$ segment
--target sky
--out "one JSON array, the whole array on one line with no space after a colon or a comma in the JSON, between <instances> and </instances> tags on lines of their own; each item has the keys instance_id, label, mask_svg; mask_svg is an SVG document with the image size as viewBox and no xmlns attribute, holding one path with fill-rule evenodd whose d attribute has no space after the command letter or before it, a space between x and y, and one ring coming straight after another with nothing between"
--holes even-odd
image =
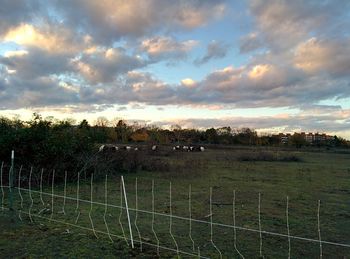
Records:
<instances>
[{"instance_id":1,"label":"sky","mask_svg":"<svg viewBox=\"0 0 350 259\"><path fill-rule=\"evenodd\" d=\"M0 116L12 117L17 116L25 120L30 118L33 112L62 119L71 118L79 121L85 118L92 123L101 115L111 120L117 118L165 127L178 124L186 128L203 128L229 126L233 128L250 127L263 134L281 132L322 132L350 139L350 29L350 0L244 0L232 1L216 0L149 0L145 1L99 0L0 0Z\"/></svg>"}]
</instances>

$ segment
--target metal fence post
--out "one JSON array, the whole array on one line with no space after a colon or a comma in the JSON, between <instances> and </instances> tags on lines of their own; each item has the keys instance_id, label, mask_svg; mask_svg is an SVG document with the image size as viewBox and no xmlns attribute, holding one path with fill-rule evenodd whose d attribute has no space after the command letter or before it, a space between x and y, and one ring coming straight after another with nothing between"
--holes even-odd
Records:
<instances>
[{"instance_id":1,"label":"metal fence post","mask_svg":"<svg viewBox=\"0 0 350 259\"><path fill-rule=\"evenodd\" d=\"M13 198L12 189L14 186L14 182L13 178L14 178L13 174L14 168L14 150L12 150L11 155L11 165L9 175L9 207L12 212L13 210Z\"/></svg>"},{"instance_id":2,"label":"metal fence post","mask_svg":"<svg viewBox=\"0 0 350 259\"><path fill-rule=\"evenodd\" d=\"M134 247L133 236L132 231L130 219L129 210L127 200L125 185L123 176L121 176L122 186L124 195L126 211L127 213L128 223L130 235L131 245L133 249Z\"/></svg>"}]
</instances>

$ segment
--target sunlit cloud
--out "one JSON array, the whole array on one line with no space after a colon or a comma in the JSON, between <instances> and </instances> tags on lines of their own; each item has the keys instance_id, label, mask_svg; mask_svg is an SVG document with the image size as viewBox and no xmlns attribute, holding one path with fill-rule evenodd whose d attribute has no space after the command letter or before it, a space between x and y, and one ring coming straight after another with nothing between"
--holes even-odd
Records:
<instances>
[{"instance_id":1,"label":"sunlit cloud","mask_svg":"<svg viewBox=\"0 0 350 259\"><path fill-rule=\"evenodd\" d=\"M270 71L271 71L272 67L271 66L267 64L262 64L264 65L257 65L252 68L248 73L248 76L253 79L257 79L263 77L264 75Z\"/></svg>"},{"instance_id":2,"label":"sunlit cloud","mask_svg":"<svg viewBox=\"0 0 350 259\"><path fill-rule=\"evenodd\" d=\"M187 87L191 88L196 86L196 81L194 81L194 80L190 78L186 78L186 79L181 80L181 84L185 86L186 87Z\"/></svg>"},{"instance_id":3,"label":"sunlit cloud","mask_svg":"<svg viewBox=\"0 0 350 259\"><path fill-rule=\"evenodd\" d=\"M20 56L27 55L28 53L28 51L24 50L17 50L15 51L9 51L5 52L4 57L11 58L11 57Z\"/></svg>"},{"instance_id":4,"label":"sunlit cloud","mask_svg":"<svg viewBox=\"0 0 350 259\"><path fill-rule=\"evenodd\" d=\"M190 51L197 45L198 45L198 41L190 40L179 42L172 38L168 37L153 37L155 38L146 39L141 42L140 50L146 52L151 59L181 59L185 58Z\"/></svg>"},{"instance_id":5,"label":"sunlit cloud","mask_svg":"<svg viewBox=\"0 0 350 259\"><path fill-rule=\"evenodd\" d=\"M101 1L70 0L54 1L30 0L4 1L0 10L0 108L4 111L52 111L55 115L71 113L81 118L106 112L107 117L117 111L135 120L161 115L161 119L179 119L181 123L200 127L222 125L226 122L264 129L283 129L288 130L300 128L346 132L350 116L347 101L350 97L350 51L349 18L350 2L340 0L328 1L311 0L307 1L246 0L239 4L233 1L162 0L136 1L109 0ZM257 115L255 121L251 118L252 108ZM297 115L289 110L299 110Z\"/></svg>"},{"instance_id":6,"label":"sunlit cloud","mask_svg":"<svg viewBox=\"0 0 350 259\"><path fill-rule=\"evenodd\" d=\"M67 29L63 27L59 26L51 27L45 26L39 29L30 24L23 24L11 29L4 35L3 40L6 42L13 42L19 45L40 48L52 52L71 52L78 51L81 45L78 46L74 41L72 33Z\"/></svg>"}]
</instances>

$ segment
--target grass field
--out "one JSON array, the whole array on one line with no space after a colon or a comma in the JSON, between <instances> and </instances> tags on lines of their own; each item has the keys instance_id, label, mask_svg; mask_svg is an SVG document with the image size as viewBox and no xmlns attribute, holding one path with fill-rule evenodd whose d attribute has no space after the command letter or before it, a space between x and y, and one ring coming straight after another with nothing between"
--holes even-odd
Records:
<instances>
[{"instance_id":1,"label":"grass field","mask_svg":"<svg viewBox=\"0 0 350 259\"><path fill-rule=\"evenodd\" d=\"M154 209L158 214L154 216L154 228L161 245L176 250L176 246L169 232L170 220L168 216L170 212L169 187L171 181L172 188L172 215L189 218L189 185L191 185L191 200L192 218L204 221L210 221L209 193L212 186L212 222L229 225L233 224L233 189L236 195L235 204L236 226L255 230L259 229L258 201L261 194L260 214L262 230L287 235L286 208L286 200L289 196L289 225L290 235L319 240L317 210L320 199L320 229L322 241L350 244L350 152L329 150L294 150L272 149L268 150L245 147L229 147L223 148L209 147L204 153L160 152L150 155L150 159L166 162L171 165L169 170L141 171L124 175L126 184L127 195L130 208L135 208L135 183L136 177L138 182L138 209L145 211L152 211L152 180L154 180ZM157 257L157 248L144 244L142 253L138 242L134 250L128 248L125 240L112 236L114 243L110 243L109 236L101 233L107 231L103 217L105 210L105 184L103 178L93 182L93 201L101 204L93 204L91 213L98 240L91 231L77 228L57 221L74 224L77 217L75 200L66 199L65 209L66 215L59 213L63 207L63 198L54 197L53 221L33 216L34 223L30 223L28 216L29 208L32 214L51 218L51 196L43 194L44 207L41 202L39 193L32 193L33 206L28 191L21 191L23 197L22 222L17 217L11 217L9 212L0 212L0 226L2 230L0 238L0 253L3 258L17 257L22 258L52 257L61 258L103 258L152 258ZM199 246L200 255L219 259L219 253L211 243L210 224L192 221L192 236L196 249L192 252L192 242L189 236L189 221L172 217L172 232L181 251L197 254ZM260 258L260 233L238 229L236 241L237 249L246 258ZM240 258L233 245L233 228L213 225L213 241L222 253L224 258ZM288 238L262 234L262 255L266 258L287 258L289 249ZM116 207L108 207L106 218L110 233L117 235L129 237L126 212ZM292 239L290 248L291 258L318 258L320 254L320 243ZM152 213L138 212L137 222L143 242L157 244L152 228ZM108 180L108 204L115 206L120 205L120 177L109 175ZM349 258L350 248L323 244L322 253L324 258ZM91 225L89 214L91 208L89 203L80 202L79 207L80 215L76 224L90 229ZM90 179L80 179L80 199L90 200ZM67 196L76 198L76 183L67 183ZM132 209L130 213L135 240L139 239L134 223L136 213ZM160 249L160 258L176 257L176 253ZM21 209L19 191L15 189L15 209ZM64 187L62 183L55 185L54 193L62 196ZM51 186L44 186L44 192L51 193ZM28 188L28 184L24 182L22 188ZM7 195L3 200L7 206ZM119 224L120 216L123 230ZM180 254L183 259L188 255ZM45 206L48 210L42 211Z\"/></svg>"}]
</instances>

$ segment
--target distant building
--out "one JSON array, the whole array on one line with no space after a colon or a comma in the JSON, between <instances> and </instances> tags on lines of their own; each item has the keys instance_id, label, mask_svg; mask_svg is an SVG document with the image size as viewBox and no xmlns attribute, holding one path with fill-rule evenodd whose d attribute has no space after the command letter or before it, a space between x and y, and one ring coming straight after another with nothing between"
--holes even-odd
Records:
<instances>
[{"instance_id":1,"label":"distant building","mask_svg":"<svg viewBox=\"0 0 350 259\"><path fill-rule=\"evenodd\" d=\"M328 142L334 139L334 136L331 136L324 133L315 133L315 134L311 132L307 133L303 132L299 133L294 132L293 136L295 135L299 135L309 144L323 144ZM279 133L278 135L274 135L279 138L281 144L288 144L292 136L290 133L285 134L283 133Z\"/></svg>"},{"instance_id":2,"label":"distant building","mask_svg":"<svg viewBox=\"0 0 350 259\"><path fill-rule=\"evenodd\" d=\"M289 140L289 136L286 135L282 133L279 133L280 142L283 144L287 144Z\"/></svg>"},{"instance_id":3,"label":"distant building","mask_svg":"<svg viewBox=\"0 0 350 259\"><path fill-rule=\"evenodd\" d=\"M313 133L309 133L305 135L305 140L309 143L313 143L314 141L314 137Z\"/></svg>"}]
</instances>

